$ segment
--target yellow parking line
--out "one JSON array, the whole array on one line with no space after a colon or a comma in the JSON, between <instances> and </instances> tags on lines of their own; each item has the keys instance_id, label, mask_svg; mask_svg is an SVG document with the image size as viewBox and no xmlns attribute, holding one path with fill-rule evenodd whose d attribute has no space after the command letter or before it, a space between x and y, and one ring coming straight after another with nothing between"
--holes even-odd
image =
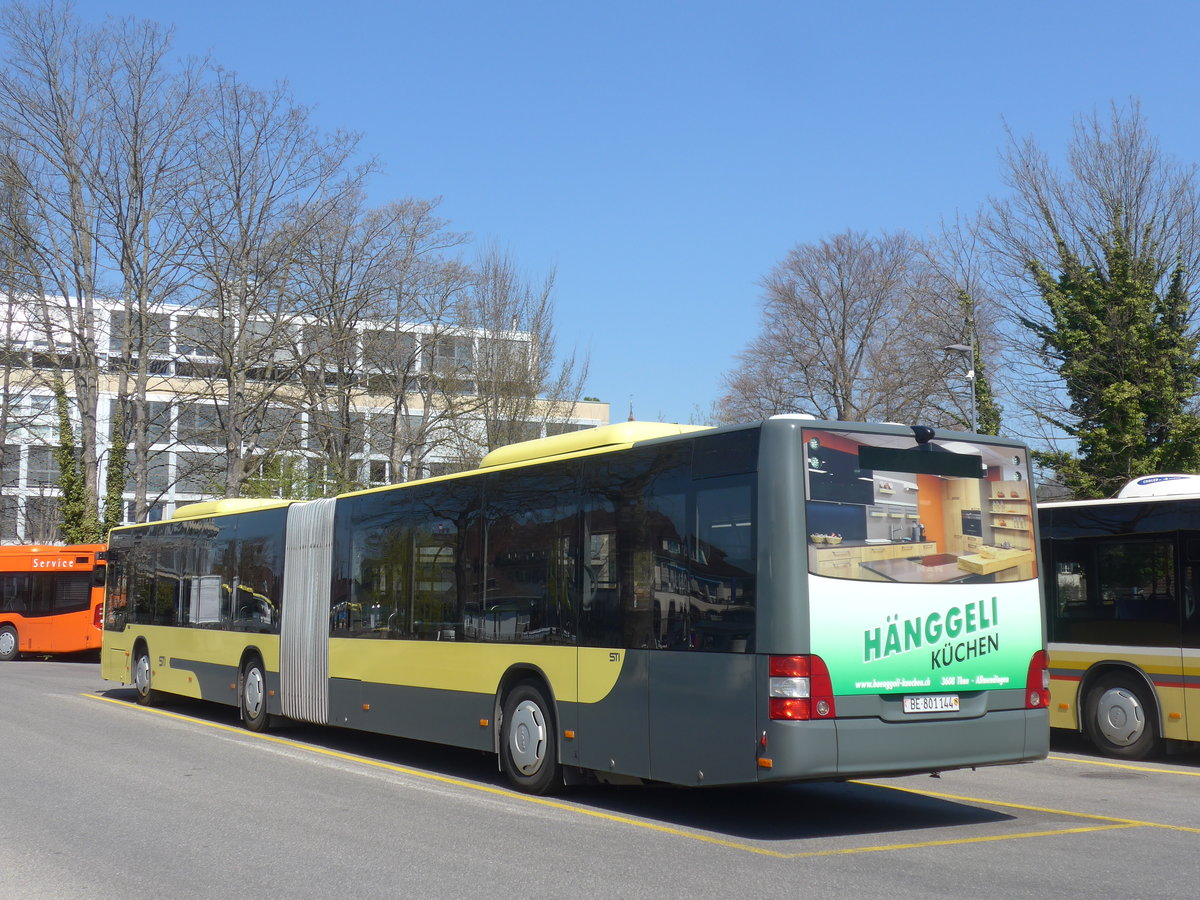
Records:
<instances>
[{"instance_id":1,"label":"yellow parking line","mask_svg":"<svg viewBox=\"0 0 1200 900\"><path fill-rule=\"evenodd\" d=\"M818 851L785 852L720 838L553 800L397 765L271 735L247 730L154 708L134 705L125 700L91 694L81 694L88 698L115 704L126 708L232 733L244 738L259 740L327 757L453 786L642 829L772 858L792 859L891 851L1074 834L1135 827L1155 827L1200 833L1197 829L1027 806L979 798L961 797L865 781L855 783L937 798L990 806L999 806L1102 821L1108 824L1005 835L994 835L911 843L879 845Z\"/></svg>"},{"instance_id":2,"label":"yellow parking line","mask_svg":"<svg viewBox=\"0 0 1200 900\"><path fill-rule=\"evenodd\" d=\"M1200 771L1189 771L1146 766L1141 766L1090 759L1052 755L1047 758L1056 761L1121 769L1129 771L1176 775L1191 777L1200 777Z\"/></svg>"},{"instance_id":3,"label":"yellow parking line","mask_svg":"<svg viewBox=\"0 0 1200 900\"><path fill-rule=\"evenodd\" d=\"M1110 824L1003 835L993 835L922 842L871 846L820 851L814 851L786 854L786 858L804 858L926 848L1021 839L1040 838L1139 827L1134 824Z\"/></svg>"},{"instance_id":4,"label":"yellow parking line","mask_svg":"<svg viewBox=\"0 0 1200 900\"><path fill-rule=\"evenodd\" d=\"M990 806L1108 822L1121 827L1149 827L1193 833L1200 833L1200 828L1174 825L1051 808L966 796L935 792L876 782L858 781L857 783L929 797Z\"/></svg>"}]
</instances>

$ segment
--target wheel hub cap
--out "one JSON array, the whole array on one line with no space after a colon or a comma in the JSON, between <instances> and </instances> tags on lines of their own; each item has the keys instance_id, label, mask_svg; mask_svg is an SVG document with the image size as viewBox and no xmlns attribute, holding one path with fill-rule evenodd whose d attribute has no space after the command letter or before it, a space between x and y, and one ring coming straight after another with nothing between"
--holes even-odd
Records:
<instances>
[{"instance_id":1,"label":"wheel hub cap","mask_svg":"<svg viewBox=\"0 0 1200 900\"><path fill-rule=\"evenodd\" d=\"M6 655L10 654L14 651L16 642L14 633L8 631L0 632L0 654Z\"/></svg>"},{"instance_id":2,"label":"wheel hub cap","mask_svg":"<svg viewBox=\"0 0 1200 900\"><path fill-rule=\"evenodd\" d=\"M148 657L143 656L138 658L135 664L134 681L135 686L138 692L144 695L149 691L151 674L149 661Z\"/></svg>"},{"instance_id":3,"label":"wheel hub cap","mask_svg":"<svg viewBox=\"0 0 1200 900\"><path fill-rule=\"evenodd\" d=\"M524 775L533 775L539 770L545 758L547 735L544 717L539 707L531 701L525 700L518 705L513 712L510 733L510 752L515 765Z\"/></svg>"},{"instance_id":4,"label":"wheel hub cap","mask_svg":"<svg viewBox=\"0 0 1200 900\"><path fill-rule=\"evenodd\" d=\"M1112 688L1102 695L1097 707L1098 724L1101 734L1114 745L1125 747L1135 743L1144 733L1146 725L1144 709L1135 696L1125 688Z\"/></svg>"},{"instance_id":5,"label":"wheel hub cap","mask_svg":"<svg viewBox=\"0 0 1200 900\"><path fill-rule=\"evenodd\" d=\"M262 707L264 690L261 672L256 668L252 668L246 673L244 687L244 695L245 709L248 716L252 718L257 717Z\"/></svg>"}]
</instances>

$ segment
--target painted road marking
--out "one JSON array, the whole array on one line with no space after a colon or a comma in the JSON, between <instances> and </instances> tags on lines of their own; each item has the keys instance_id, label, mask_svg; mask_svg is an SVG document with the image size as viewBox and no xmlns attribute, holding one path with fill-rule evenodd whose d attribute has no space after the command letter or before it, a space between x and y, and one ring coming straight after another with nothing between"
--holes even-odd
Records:
<instances>
[{"instance_id":1,"label":"painted road marking","mask_svg":"<svg viewBox=\"0 0 1200 900\"><path fill-rule=\"evenodd\" d=\"M1200 834L1200 829L1054 809L920 790L875 782L857 781L853 783L982 806L1000 807L1096 821L1103 824L1002 835L992 835L814 851L784 852L566 803L398 765L312 745L269 734L251 732L241 727L212 722L160 709L132 704L126 700L90 694L81 696L118 705L133 711L157 715L238 735L244 738L272 743L317 755L566 812L757 855L780 859L796 859L895 851L1058 836L1140 827L1151 827Z\"/></svg>"},{"instance_id":2,"label":"painted road marking","mask_svg":"<svg viewBox=\"0 0 1200 900\"><path fill-rule=\"evenodd\" d=\"M861 781L857 783L935 798L1012 809L1093 820L1103 822L1112 823L1114 827L1149 827L1200 834L1200 828L1145 821L1036 806L915 789L883 783Z\"/></svg>"},{"instance_id":3,"label":"painted road marking","mask_svg":"<svg viewBox=\"0 0 1200 900\"><path fill-rule=\"evenodd\" d=\"M1050 755L1048 760L1113 768L1131 771L1185 776L1186 777L1200 777L1200 771L1192 771L1135 765L1097 760L1056 755Z\"/></svg>"}]
</instances>

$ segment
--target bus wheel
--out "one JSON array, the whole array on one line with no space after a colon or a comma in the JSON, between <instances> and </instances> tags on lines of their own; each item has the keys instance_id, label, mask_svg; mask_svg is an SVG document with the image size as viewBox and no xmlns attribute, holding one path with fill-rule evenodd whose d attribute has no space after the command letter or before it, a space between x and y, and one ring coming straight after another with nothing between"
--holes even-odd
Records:
<instances>
[{"instance_id":1,"label":"bus wheel","mask_svg":"<svg viewBox=\"0 0 1200 900\"><path fill-rule=\"evenodd\" d=\"M1106 756L1132 760L1143 759L1157 752L1160 743L1154 709L1145 686L1138 684L1134 678L1118 673L1110 673L1101 677L1089 691L1085 708L1085 726L1089 739Z\"/></svg>"},{"instance_id":2,"label":"bus wheel","mask_svg":"<svg viewBox=\"0 0 1200 900\"><path fill-rule=\"evenodd\" d=\"M240 678L240 707L243 724L249 731L262 732L267 730L268 723L266 681L264 667L261 661L256 657L247 661L242 670Z\"/></svg>"},{"instance_id":3,"label":"bus wheel","mask_svg":"<svg viewBox=\"0 0 1200 900\"><path fill-rule=\"evenodd\" d=\"M15 628L9 625L0 627L0 661L10 661L15 659L19 656L18 646L19 648L18 636Z\"/></svg>"},{"instance_id":4,"label":"bus wheel","mask_svg":"<svg viewBox=\"0 0 1200 900\"><path fill-rule=\"evenodd\" d=\"M148 706L153 705L158 696L151 686L151 665L149 655L145 647L141 647L136 652L133 665L132 681L135 688L137 704Z\"/></svg>"},{"instance_id":5,"label":"bus wheel","mask_svg":"<svg viewBox=\"0 0 1200 900\"><path fill-rule=\"evenodd\" d=\"M560 782L556 735L552 710L539 686L530 682L520 682L510 692L504 701L500 753L502 770L511 783L520 791L535 794L547 794Z\"/></svg>"}]
</instances>

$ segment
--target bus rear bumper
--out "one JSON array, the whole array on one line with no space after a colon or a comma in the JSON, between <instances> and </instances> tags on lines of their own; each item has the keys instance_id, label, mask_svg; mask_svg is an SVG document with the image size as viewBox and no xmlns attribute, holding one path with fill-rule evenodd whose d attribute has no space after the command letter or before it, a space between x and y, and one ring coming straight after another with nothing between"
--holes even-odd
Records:
<instances>
[{"instance_id":1,"label":"bus rear bumper","mask_svg":"<svg viewBox=\"0 0 1200 900\"><path fill-rule=\"evenodd\" d=\"M772 781L891 776L1033 761L1047 757L1049 750L1049 726L1047 710L995 710L980 718L886 722L877 718L845 719L822 722L772 723L764 756L771 758L771 768L760 769L760 781Z\"/></svg>"}]
</instances>

